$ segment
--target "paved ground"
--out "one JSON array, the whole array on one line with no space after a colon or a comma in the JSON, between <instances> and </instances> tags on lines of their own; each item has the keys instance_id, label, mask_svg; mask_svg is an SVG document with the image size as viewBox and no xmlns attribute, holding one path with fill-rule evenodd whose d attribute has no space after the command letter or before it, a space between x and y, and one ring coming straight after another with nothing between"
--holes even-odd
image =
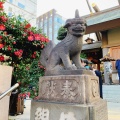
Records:
<instances>
[{"instance_id":1,"label":"paved ground","mask_svg":"<svg viewBox=\"0 0 120 120\"><path fill-rule=\"evenodd\" d=\"M116 85L118 84L114 85L103 85L103 97L106 101L107 99L108 109L108 115L109 119L107 120L120 120L120 85Z\"/></svg>"},{"instance_id":2,"label":"paved ground","mask_svg":"<svg viewBox=\"0 0 120 120\"><path fill-rule=\"evenodd\" d=\"M108 102L107 101L108 109L108 120L120 120L120 103ZM24 108L24 113L21 115L13 116L9 116L9 120L30 120L30 112L31 100L27 100L25 104L26 106L25 110Z\"/></svg>"},{"instance_id":3,"label":"paved ground","mask_svg":"<svg viewBox=\"0 0 120 120\"><path fill-rule=\"evenodd\" d=\"M107 101L108 109L108 120L120 120L120 103L108 102Z\"/></svg>"}]
</instances>

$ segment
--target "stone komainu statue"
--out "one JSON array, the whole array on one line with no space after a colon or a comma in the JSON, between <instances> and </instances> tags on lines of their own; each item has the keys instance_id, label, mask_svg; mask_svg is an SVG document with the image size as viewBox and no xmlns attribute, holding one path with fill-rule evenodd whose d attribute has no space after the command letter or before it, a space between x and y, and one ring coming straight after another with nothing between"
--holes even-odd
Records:
<instances>
[{"instance_id":1,"label":"stone komainu statue","mask_svg":"<svg viewBox=\"0 0 120 120\"><path fill-rule=\"evenodd\" d=\"M42 65L46 67L46 71L51 71L51 70L55 71L64 70L75 70L83 68L81 65L80 56L83 43L83 35L85 34L86 26L86 21L83 19L79 17L79 13L77 9L75 13L75 18L67 20L65 26L63 27L67 28L67 34L66 36L61 42L56 45L51 41L47 44L47 45L43 50L41 54L40 61ZM72 64L73 62L74 64L74 65Z\"/></svg>"}]
</instances>

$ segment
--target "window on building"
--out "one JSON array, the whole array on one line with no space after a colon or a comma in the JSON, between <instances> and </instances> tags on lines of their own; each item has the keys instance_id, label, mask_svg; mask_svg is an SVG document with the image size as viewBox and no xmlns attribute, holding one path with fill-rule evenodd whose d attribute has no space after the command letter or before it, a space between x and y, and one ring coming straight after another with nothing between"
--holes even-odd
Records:
<instances>
[{"instance_id":1,"label":"window on building","mask_svg":"<svg viewBox=\"0 0 120 120\"><path fill-rule=\"evenodd\" d=\"M57 18L57 22L61 24L62 24L62 19L61 18Z\"/></svg>"},{"instance_id":2,"label":"window on building","mask_svg":"<svg viewBox=\"0 0 120 120\"><path fill-rule=\"evenodd\" d=\"M52 26L49 26L49 32L52 33Z\"/></svg>"},{"instance_id":3,"label":"window on building","mask_svg":"<svg viewBox=\"0 0 120 120\"><path fill-rule=\"evenodd\" d=\"M11 17L12 15L12 13L10 12L8 12L8 16Z\"/></svg>"},{"instance_id":4,"label":"window on building","mask_svg":"<svg viewBox=\"0 0 120 120\"><path fill-rule=\"evenodd\" d=\"M23 2L24 3L20 2L24 5L26 5L25 8L26 10L33 14L36 14L36 9L37 11L36 6L38 6L29 0L27 0L27 1L27 4ZM25 1L26 1L26 0L23 0Z\"/></svg>"},{"instance_id":5,"label":"window on building","mask_svg":"<svg viewBox=\"0 0 120 120\"><path fill-rule=\"evenodd\" d=\"M54 21L57 22L57 17L55 15Z\"/></svg>"},{"instance_id":6,"label":"window on building","mask_svg":"<svg viewBox=\"0 0 120 120\"><path fill-rule=\"evenodd\" d=\"M57 37L57 31L55 31L54 34L55 37Z\"/></svg>"},{"instance_id":7,"label":"window on building","mask_svg":"<svg viewBox=\"0 0 120 120\"><path fill-rule=\"evenodd\" d=\"M60 26L55 25L54 27L55 31L59 29L57 28Z\"/></svg>"},{"instance_id":8,"label":"window on building","mask_svg":"<svg viewBox=\"0 0 120 120\"><path fill-rule=\"evenodd\" d=\"M40 22L40 28L43 28L43 22Z\"/></svg>"},{"instance_id":9,"label":"window on building","mask_svg":"<svg viewBox=\"0 0 120 120\"><path fill-rule=\"evenodd\" d=\"M52 39L52 33L50 31L48 36L51 41Z\"/></svg>"},{"instance_id":10,"label":"window on building","mask_svg":"<svg viewBox=\"0 0 120 120\"><path fill-rule=\"evenodd\" d=\"M44 32L47 36L47 26L44 26Z\"/></svg>"},{"instance_id":11,"label":"window on building","mask_svg":"<svg viewBox=\"0 0 120 120\"><path fill-rule=\"evenodd\" d=\"M25 8L25 4L24 6L23 4L18 2L18 7L22 8L23 10Z\"/></svg>"},{"instance_id":12,"label":"window on building","mask_svg":"<svg viewBox=\"0 0 120 120\"><path fill-rule=\"evenodd\" d=\"M44 26L47 26L47 20L44 20Z\"/></svg>"},{"instance_id":13,"label":"window on building","mask_svg":"<svg viewBox=\"0 0 120 120\"><path fill-rule=\"evenodd\" d=\"M50 17L49 20L49 25L52 26L52 17Z\"/></svg>"},{"instance_id":14,"label":"window on building","mask_svg":"<svg viewBox=\"0 0 120 120\"><path fill-rule=\"evenodd\" d=\"M13 0L9 0L10 3L13 3Z\"/></svg>"}]
</instances>

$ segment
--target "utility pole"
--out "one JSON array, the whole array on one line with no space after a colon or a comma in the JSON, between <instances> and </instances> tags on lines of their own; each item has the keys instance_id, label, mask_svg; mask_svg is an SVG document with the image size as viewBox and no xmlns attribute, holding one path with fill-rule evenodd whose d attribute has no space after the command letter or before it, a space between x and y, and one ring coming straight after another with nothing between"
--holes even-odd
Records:
<instances>
[{"instance_id":1,"label":"utility pole","mask_svg":"<svg viewBox=\"0 0 120 120\"><path fill-rule=\"evenodd\" d=\"M88 7L90 11L91 14L92 12L92 10L90 5L89 0L86 0Z\"/></svg>"},{"instance_id":2,"label":"utility pole","mask_svg":"<svg viewBox=\"0 0 120 120\"><path fill-rule=\"evenodd\" d=\"M102 40L101 35L101 33L99 32L95 32L96 36L99 42L100 41ZM100 10L96 4L92 4L92 6L95 11L95 12L99 12ZM89 0L86 0L88 7L91 13L93 13L90 5ZM119 0L119 1L120 1L120 0Z\"/></svg>"},{"instance_id":3,"label":"utility pole","mask_svg":"<svg viewBox=\"0 0 120 120\"><path fill-rule=\"evenodd\" d=\"M93 2L92 6L95 11L96 12L100 12L100 10L98 6L94 3ZM97 32L95 33L98 40L98 41L102 41L102 36L100 32Z\"/></svg>"}]
</instances>

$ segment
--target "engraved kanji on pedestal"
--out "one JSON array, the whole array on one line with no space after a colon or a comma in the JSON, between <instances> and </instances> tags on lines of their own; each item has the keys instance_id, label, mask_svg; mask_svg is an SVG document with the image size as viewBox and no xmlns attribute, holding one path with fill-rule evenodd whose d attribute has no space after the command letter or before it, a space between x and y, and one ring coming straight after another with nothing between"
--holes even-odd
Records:
<instances>
[{"instance_id":1,"label":"engraved kanji on pedestal","mask_svg":"<svg viewBox=\"0 0 120 120\"><path fill-rule=\"evenodd\" d=\"M70 82L67 80L66 79L65 84L64 82L62 89L61 87L62 92L61 95L62 95L64 99L66 99L71 98L69 99L74 100L76 95L78 94L76 93L75 92L76 87L72 87L72 82Z\"/></svg>"},{"instance_id":2,"label":"engraved kanji on pedestal","mask_svg":"<svg viewBox=\"0 0 120 120\"><path fill-rule=\"evenodd\" d=\"M74 117L74 113L72 112L68 112L66 115L63 111L60 116L60 119L58 120L78 120Z\"/></svg>"},{"instance_id":3,"label":"engraved kanji on pedestal","mask_svg":"<svg viewBox=\"0 0 120 120\"><path fill-rule=\"evenodd\" d=\"M98 81L97 80L93 80L92 83L92 88L91 86L92 90L92 93L93 97L99 96L99 94Z\"/></svg>"},{"instance_id":4,"label":"engraved kanji on pedestal","mask_svg":"<svg viewBox=\"0 0 120 120\"><path fill-rule=\"evenodd\" d=\"M77 81L73 79L69 80L67 80L63 78L64 79L57 81L59 80L54 79L50 80L44 80L42 81L41 79L41 85L40 92L41 90L40 94L41 98L39 99L44 99L48 100L47 99L55 101L57 100L61 101L62 100L66 102L67 102L67 100L71 101L75 101L76 98L77 100L78 95L77 97L78 91L78 85ZM81 91L79 89L79 96L81 95Z\"/></svg>"},{"instance_id":5,"label":"engraved kanji on pedestal","mask_svg":"<svg viewBox=\"0 0 120 120\"><path fill-rule=\"evenodd\" d=\"M39 107L36 109L35 116L35 120L49 120L49 110L48 109L44 109L44 108Z\"/></svg>"},{"instance_id":6,"label":"engraved kanji on pedestal","mask_svg":"<svg viewBox=\"0 0 120 120\"><path fill-rule=\"evenodd\" d=\"M100 98L99 95L99 86L98 88L99 83L97 77L95 76L85 76L83 75L79 76L79 75L75 77L73 76L56 76L52 77L52 76L47 77L45 76L40 79L40 84L39 95L41 100L46 100L67 102L72 103L79 103L83 104L86 103L90 103L92 101Z\"/></svg>"},{"instance_id":7,"label":"engraved kanji on pedestal","mask_svg":"<svg viewBox=\"0 0 120 120\"><path fill-rule=\"evenodd\" d=\"M56 84L54 81L47 81L46 85L47 83L47 86L46 91L47 89L46 94L47 92L47 98L49 98L49 96L54 97L58 94L55 92L56 86L55 88Z\"/></svg>"}]
</instances>

